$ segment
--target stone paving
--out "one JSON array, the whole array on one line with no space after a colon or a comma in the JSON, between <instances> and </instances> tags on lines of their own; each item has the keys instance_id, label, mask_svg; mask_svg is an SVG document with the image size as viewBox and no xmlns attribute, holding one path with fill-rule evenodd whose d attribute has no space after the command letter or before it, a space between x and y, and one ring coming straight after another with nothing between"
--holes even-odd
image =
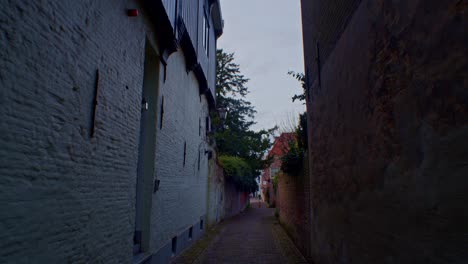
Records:
<instances>
[{"instance_id":1,"label":"stone paving","mask_svg":"<svg viewBox=\"0 0 468 264\"><path fill-rule=\"evenodd\" d=\"M307 263L281 227L274 216L275 209L271 208L267 208L265 203L260 203L255 200L251 200L251 207L241 214L222 223L206 234L205 238L199 241L179 257L174 260L173 263L186 263L219 264L223 263L227 264L250 263L274 264L293 263Z\"/></svg>"}]
</instances>

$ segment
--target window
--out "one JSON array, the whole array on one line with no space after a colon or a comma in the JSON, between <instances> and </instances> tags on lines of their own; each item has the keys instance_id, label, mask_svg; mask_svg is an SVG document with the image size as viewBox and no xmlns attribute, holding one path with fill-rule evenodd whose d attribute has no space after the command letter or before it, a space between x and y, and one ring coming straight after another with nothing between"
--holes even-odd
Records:
<instances>
[{"instance_id":1,"label":"window","mask_svg":"<svg viewBox=\"0 0 468 264\"><path fill-rule=\"evenodd\" d=\"M177 237L178 236L172 238L172 254L175 255L177 251Z\"/></svg>"},{"instance_id":2,"label":"window","mask_svg":"<svg viewBox=\"0 0 468 264\"><path fill-rule=\"evenodd\" d=\"M207 55L209 54L209 26L208 17L205 9L204 15L203 18L203 29L202 27L203 33L203 46Z\"/></svg>"},{"instance_id":3,"label":"window","mask_svg":"<svg viewBox=\"0 0 468 264\"><path fill-rule=\"evenodd\" d=\"M208 135L211 130L210 118L211 117L207 116L205 122L206 130L206 134L208 137Z\"/></svg>"},{"instance_id":4,"label":"window","mask_svg":"<svg viewBox=\"0 0 468 264\"><path fill-rule=\"evenodd\" d=\"M192 239L193 235L193 227L192 225L189 229L189 239Z\"/></svg>"},{"instance_id":5,"label":"window","mask_svg":"<svg viewBox=\"0 0 468 264\"><path fill-rule=\"evenodd\" d=\"M163 127L164 113L164 96L162 96L161 104L160 115L160 129L164 128Z\"/></svg>"},{"instance_id":6,"label":"window","mask_svg":"<svg viewBox=\"0 0 468 264\"><path fill-rule=\"evenodd\" d=\"M183 165L185 168L186 161L187 147L186 141L185 143L184 141L184 145L183 160Z\"/></svg>"},{"instance_id":7,"label":"window","mask_svg":"<svg viewBox=\"0 0 468 264\"><path fill-rule=\"evenodd\" d=\"M200 222L200 230L203 230L204 226L204 222L202 219Z\"/></svg>"},{"instance_id":8,"label":"window","mask_svg":"<svg viewBox=\"0 0 468 264\"><path fill-rule=\"evenodd\" d=\"M200 150L198 152L198 170L200 170L201 157Z\"/></svg>"}]
</instances>

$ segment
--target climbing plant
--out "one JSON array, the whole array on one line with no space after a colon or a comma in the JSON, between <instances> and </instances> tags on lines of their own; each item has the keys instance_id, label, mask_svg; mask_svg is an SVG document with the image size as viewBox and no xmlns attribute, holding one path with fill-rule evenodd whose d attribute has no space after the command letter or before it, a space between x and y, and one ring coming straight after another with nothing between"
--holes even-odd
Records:
<instances>
[{"instance_id":1,"label":"climbing plant","mask_svg":"<svg viewBox=\"0 0 468 264\"><path fill-rule=\"evenodd\" d=\"M292 71L289 71L288 74L300 82L302 87L303 91L301 94L297 94L292 97L292 100L293 102L297 100L300 101L304 101L305 104L306 96L306 86L305 77L304 73L300 73Z\"/></svg>"},{"instance_id":2,"label":"climbing plant","mask_svg":"<svg viewBox=\"0 0 468 264\"><path fill-rule=\"evenodd\" d=\"M289 142L288 150L285 155L281 159L282 161L281 170L287 174L293 176L297 176L303 171L304 159L305 152L306 152L308 147L307 126L307 113L305 112L299 115L299 122L295 129L296 139L298 140ZM292 101L306 101L306 92L305 77L303 73L299 73L291 71L287 73L292 76L300 82L303 89L303 94L297 94L292 97Z\"/></svg>"},{"instance_id":3,"label":"climbing plant","mask_svg":"<svg viewBox=\"0 0 468 264\"><path fill-rule=\"evenodd\" d=\"M289 148L287 153L281 157L282 164L281 165L281 170L285 173L289 175L295 176L299 175L302 170L303 165L304 151L305 150L300 149L298 146L297 142L293 141L289 143Z\"/></svg>"},{"instance_id":4,"label":"climbing plant","mask_svg":"<svg viewBox=\"0 0 468 264\"><path fill-rule=\"evenodd\" d=\"M253 192L257 190L257 184L252 174L252 169L246 161L239 157L223 155L219 157L219 161L224 170L225 176L235 184L238 189L244 191L249 192Z\"/></svg>"}]
</instances>

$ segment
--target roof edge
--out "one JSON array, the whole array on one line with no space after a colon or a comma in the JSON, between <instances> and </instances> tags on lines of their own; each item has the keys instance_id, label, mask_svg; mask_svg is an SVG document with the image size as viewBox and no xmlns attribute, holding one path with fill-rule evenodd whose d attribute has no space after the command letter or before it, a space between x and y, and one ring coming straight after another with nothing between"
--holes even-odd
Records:
<instances>
[{"instance_id":1,"label":"roof edge","mask_svg":"<svg viewBox=\"0 0 468 264\"><path fill-rule=\"evenodd\" d=\"M222 13L220 4L219 0L210 0L210 4L212 12L211 13L213 21L216 37L217 38L218 38L223 34L224 22L224 21L222 17Z\"/></svg>"}]
</instances>

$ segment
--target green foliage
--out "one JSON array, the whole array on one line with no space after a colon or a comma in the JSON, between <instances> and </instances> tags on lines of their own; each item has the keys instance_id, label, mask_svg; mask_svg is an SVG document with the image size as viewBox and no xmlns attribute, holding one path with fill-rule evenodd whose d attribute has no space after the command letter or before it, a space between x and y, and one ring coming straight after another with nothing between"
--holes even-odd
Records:
<instances>
[{"instance_id":1,"label":"green foliage","mask_svg":"<svg viewBox=\"0 0 468 264\"><path fill-rule=\"evenodd\" d=\"M234 62L234 53L225 53L222 49L218 49L216 53L217 64L216 83L216 93L225 96L229 93L238 93L243 96L244 96L248 93L247 89L246 84L248 80L245 76L240 73L239 65Z\"/></svg>"},{"instance_id":2,"label":"green foliage","mask_svg":"<svg viewBox=\"0 0 468 264\"><path fill-rule=\"evenodd\" d=\"M260 170L264 168L268 161L263 159L265 152L271 147L270 136L275 128L267 130L254 131L249 128L255 123L254 119L256 112L251 103L244 98L248 93L247 83L248 79L240 73L240 66L234 62L234 53L226 53L222 50L217 50L217 72L216 93L217 107L228 109L227 119L222 123L214 114L213 123L218 128L214 136L218 148L218 152L222 155L241 158L247 164L251 174L254 178L260 175Z\"/></svg>"},{"instance_id":3,"label":"green foliage","mask_svg":"<svg viewBox=\"0 0 468 264\"><path fill-rule=\"evenodd\" d=\"M298 73L293 71L289 71L288 74L289 75L293 77L301 83L301 86L303 90L303 93L301 94L297 94L292 97L292 100L293 102L297 100L300 101L304 101L305 103L306 97L306 93L307 89L305 80L305 76L304 73Z\"/></svg>"},{"instance_id":4,"label":"green foliage","mask_svg":"<svg viewBox=\"0 0 468 264\"><path fill-rule=\"evenodd\" d=\"M217 107L229 109L227 119L225 125L234 127L243 130L248 130L250 126L256 123L252 120L254 117L256 112L252 104L244 99L248 93L248 89L246 86L248 79L240 73L240 66L234 62L234 53L225 53L222 49L218 49L217 52L216 97L217 101Z\"/></svg>"},{"instance_id":5,"label":"green foliage","mask_svg":"<svg viewBox=\"0 0 468 264\"><path fill-rule=\"evenodd\" d=\"M257 183L255 180L256 176L252 174L252 169L246 161L239 157L229 156L223 155L219 157L219 161L224 170L224 172L228 179L232 181L236 186L240 190L248 192L252 192L256 191L257 187Z\"/></svg>"},{"instance_id":6,"label":"green foliage","mask_svg":"<svg viewBox=\"0 0 468 264\"><path fill-rule=\"evenodd\" d=\"M303 168L304 150L300 149L297 143L298 142L290 142L289 147L289 151L280 159L282 160L281 169L283 172L289 174L287 175L295 176L299 175Z\"/></svg>"},{"instance_id":7,"label":"green foliage","mask_svg":"<svg viewBox=\"0 0 468 264\"><path fill-rule=\"evenodd\" d=\"M282 163L281 170L286 173L290 175L296 176L300 174L303 170L303 166L304 154L308 147L307 126L307 113L303 112L299 117L299 123L296 128L295 132L297 136L297 142L290 142L288 151L282 158ZM292 101L305 101L306 99L307 88L304 74L291 71L287 74L292 76L300 82L303 89L302 94L297 94L292 97Z\"/></svg>"},{"instance_id":8,"label":"green foliage","mask_svg":"<svg viewBox=\"0 0 468 264\"><path fill-rule=\"evenodd\" d=\"M265 131L256 132L249 130L240 130L228 125L226 129L217 131L215 135L216 140L219 151L222 154L241 157L246 161L253 170L261 170L267 163L267 161L262 159L264 153L271 145L268 136L271 132Z\"/></svg>"},{"instance_id":9,"label":"green foliage","mask_svg":"<svg viewBox=\"0 0 468 264\"><path fill-rule=\"evenodd\" d=\"M231 156L229 156L223 155L219 157L219 161L224 170L225 174L229 177L236 177L238 176L243 177L244 175L248 176L250 172L250 168L249 166L242 158Z\"/></svg>"},{"instance_id":10,"label":"green foliage","mask_svg":"<svg viewBox=\"0 0 468 264\"><path fill-rule=\"evenodd\" d=\"M297 136L298 142L298 148L305 151L308 147L307 127L307 113L305 112L299 115L299 124L297 127L295 132Z\"/></svg>"}]
</instances>

